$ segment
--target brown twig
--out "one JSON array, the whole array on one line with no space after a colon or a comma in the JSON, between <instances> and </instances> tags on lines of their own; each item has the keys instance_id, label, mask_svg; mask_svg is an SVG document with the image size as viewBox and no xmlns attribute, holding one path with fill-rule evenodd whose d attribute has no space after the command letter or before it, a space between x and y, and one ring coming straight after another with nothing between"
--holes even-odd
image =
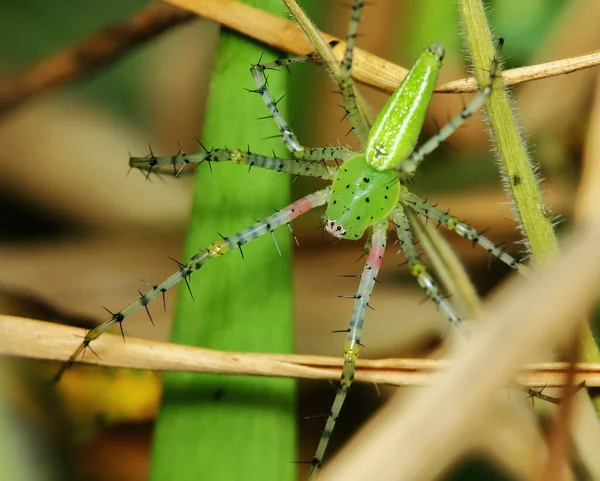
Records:
<instances>
[{"instance_id":1,"label":"brown twig","mask_svg":"<svg viewBox=\"0 0 600 481\"><path fill-rule=\"evenodd\" d=\"M576 371L575 367L577 360L581 358L581 337L582 325L575 332L567 349L566 358L570 361L569 368L565 374L566 380L559 402L560 406L556 413L549 437L549 454L544 467L538 474L537 480L560 481L569 479L568 474L569 466L573 451L571 430L576 404L574 397L577 392L584 387L580 383L579 387L574 381Z\"/></svg>"},{"instance_id":2,"label":"brown twig","mask_svg":"<svg viewBox=\"0 0 600 481\"><path fill-rule=\"evenodd\" d=\"M94 354L90 352L80 361L84 363L107 366L161 371L168 370L289 377L315 379L338 379L343 360L339 358L305 355L261 354L218 351L128 337L125 344L118 335L105 335L94 343ZM65 361L78 345L86 330L63 325L16 317L0 315L0 355L14 356L61 361ZM357 376L358 381L392 385L429 385L433 379L433 374L452 365L449 361L428 359L396 359L368 360L364 359L359 361ZM515 378L522 385L532 387L563 386L569 363L541 363L530 365ZM578 363L576 367L575 382L585 382L587 386L600 386L600 364L590 364Z\"/></svg>"},{"instance_id":3,"label":"brown twig","mask_svg":"<svg viewBox=\"0 0 600 481\"><path fill-rule=\"evenodd\" d=\"M312 47L298 27L292 22L233 0L167 0L175 5L189 10L205 18L213 20L225 26L273 47L297 55L307 54L312 51ZM386 92L393 92L407 73L406 69L356 47L354 55L352 76L358 81ZM503 71L503 77L506 85L513 85L543 78L570 73L600 64L600 50L583 55L542 64ZM476 78L470 77L447 83L436 88L436 92L451 93L475 92L478 88ZM333 49L338 62L342 59L345 49L345 42L326 33L321 33L326 41L336 40L341 42Z\"/></svg>"},{"instance_id":4,"label":"brown twig","mask_svg":"<svg viewBox=\"0 0 600 481\"><path fill-rule=\"evenodd\" d=\"M32 97L57 87L62 86L97 71L168 29L194 18L194 14L166 3L159 2L146 7L130 18L102 30L84 41L48 57L30 68L15 78L0 84L0 114L4 114Z\"/></svg>"}]
</instances>

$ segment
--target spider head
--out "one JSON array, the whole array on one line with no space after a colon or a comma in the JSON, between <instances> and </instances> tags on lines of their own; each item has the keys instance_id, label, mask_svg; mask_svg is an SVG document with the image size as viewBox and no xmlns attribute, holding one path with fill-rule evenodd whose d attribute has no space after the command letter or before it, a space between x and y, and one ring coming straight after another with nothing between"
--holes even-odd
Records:
<instances>
[{"instance_id":1,"label":"spider head","mask_svg":"<svg viewBox=\"0 0 600 481\"><path fill-rule=\"evenodd\" d=\"M346 231L342 226L341 224L336 221L332 220L327 220L325 224L325 230L334 237L339 238L343 238L345 234L346 236Z\"/></svg>"}]
</instances>

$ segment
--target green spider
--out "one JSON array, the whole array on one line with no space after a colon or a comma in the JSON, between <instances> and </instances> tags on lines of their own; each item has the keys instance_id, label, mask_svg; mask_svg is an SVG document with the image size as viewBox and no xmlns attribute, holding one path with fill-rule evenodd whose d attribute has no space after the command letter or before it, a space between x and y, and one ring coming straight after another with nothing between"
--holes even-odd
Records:
<instances>
[{"instance_id":1,"label":"green spider","mask_svg":"<svg viewBox=\"0 0 600 481\"><path fill-rule=\"evenodd\" d=\"M463 110L437 133L415 150L416 145L444 55L444 48L434 43L424 50L402 83L389 100L371 127L359 106L351 77L353 50L364 1L354 0L347 36L345 56L338 70L333 73L341 93L345 110L361 146L362 152L353 152L345 147L308 147L301 145L281 114L267 87L265 70L314 59L314 54L252 66L251 72L256 88L279 129L292 160L266 156L242 150L220 149L205 149L201 153L158 157L154 155L130 158L130 166L150 173L165 166L172 166L177 177L188 164L207 162L232 162L296 175L317 177L332 181L331 186L301 198L248 228L217 241L200 251L176 272L100 325L89 331L77 349L56 375L56 380L81 356L90 343L140 309L181 281L187 282L188 277L212 258L221 256L290 222L315 207L326 205L324 229L335 238L358 240L369 230L367 261L361 275L344 349L344 364L335 398L313 460L309 480L316 476L346 396L354 378L365 314L382 261L387 239L388 223L393 224L409 268L422 290L444 313L450 322L464 333L466 329L420 259L414 244L411 223L406 212L411 211L434 221L481 246L490 253L515 269L525 269L519 263L472 227L427 202L409 191L406 182L412 178L423 159L434 150L480 108L491 91L497 68L497 60L493 59L488 82ZM326 159L343 161L337 168L326 164Z\"/></svg>"}]
</instances>

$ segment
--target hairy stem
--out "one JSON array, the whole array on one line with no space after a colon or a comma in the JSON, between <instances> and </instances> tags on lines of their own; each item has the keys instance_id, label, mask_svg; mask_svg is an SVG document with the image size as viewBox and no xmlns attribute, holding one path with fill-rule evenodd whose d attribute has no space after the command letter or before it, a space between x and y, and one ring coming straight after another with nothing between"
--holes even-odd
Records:
<instances>
[{"instance_id":1,"label":"hairy stem","mask_svg":"<svg viewBox=\"0 0 600 481\"><path fill-rule=\"evenodd\" d=\"M495 78L493 91L485 103L492 138L494 143L503 181L514 203L517 219L521 226L535 261L543 265L556 256L558 252L558 242L553 229L551 215L543 200L535 167L527 154L527 147L521 135L521 130L511 106L509 93L505 89L501 78ZM480 84L485 82L491 60L496 53L486 17L484 5L481 0L458 0L458 6L466 41L475 70L475 74ZM587 324L582 337L584 360L588 362L600 362L600 353Z\"/></svg>"},{"instance_id":2,"label":"hairy stem","mask_svg":"<svg viewBox=\"0 0 600 481\"><path fill-rule=\"evenodd\" d=\"M518 221L521 225L532 253L537 261L543 264L555 256L558 250L558 244L552 225L552 219L542 197L536 171L527 153L527 147L521 135L521 129L514 114L508 92L503 88L502 78L495 78L492 91L485 103L492 138L497 151L497 157L503 181L513 200ZM495 49L481 0L457 0L465 37L478 82L482 84L486 82L491 61L495 54Z\"/></svg>"}]
</instances>

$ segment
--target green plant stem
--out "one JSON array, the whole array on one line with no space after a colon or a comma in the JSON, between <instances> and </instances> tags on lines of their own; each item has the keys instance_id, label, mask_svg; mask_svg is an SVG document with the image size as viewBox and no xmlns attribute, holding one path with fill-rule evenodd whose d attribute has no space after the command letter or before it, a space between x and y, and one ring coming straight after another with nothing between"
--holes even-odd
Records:
<instances>
[{"instance_id":1,"label":"green plant stem","mask_svg":"<svg viewBox=\"0 0 600 481\"><path fill-rule=\"evenodd\" d=\"M521 129L518 124L510 104L509 94L503 86L501 78L495 78L493 92L486 101L486 109L492 137L497 153L502 177L516 207L517 215L535 260L542 265L555 257L558 252L558 242L552 226L551 216L543 200L535 170L527 154L527 148L520 133ZM475 74L480 84L484 83L489 73L489 67L495 51L482 0L458 0L458 6L466 41L475 70ZM600 362L600 353L587 323L582 338L584 358L585 362Z\"/></svg>"},{"instance_id":2,"label":"green plant stem","mask_svg":"<svg viewBox=\"0 0 600 481\"><path fill-rule=\"evenodd\" d=\"M537 262L544 264L558 253L558 244L552 225L552 220L543 200L535 171L528 156L526 145L520 133L520 129L511 106L508 93L503 87L502 78L495 78L493 91L486 101L486 107L491 133L497 152L502 178L512 197L517 211L518 219L524 231L533 254ZM466 41L475 70L475 74L480 84L484 84L489 76L490 64L495 55L495 48L487 22L483 5L480 0L458 0L459 9Z\"/></svg>"},{"instance_id":3,"label":"green plant stem","mask_svg":"<svg viewBox=\"0 0 600 481\"><path fill-rule=\"evenodd\" d=\"M164 393L155 431L150 479L157 481L174 480L293 480L296 473L295 382L290 379L259 377L166 373L164 380ZM243 257L237 251L213 260L192 276L190 286L195 301L184 286L180 288L175 322L171 338L173 342L225 350L288 353L293 351L293 328L291 286L291 256L290 235L286 228L276 232L281 256L269 235L244 246ZM250 225L253 217L260 218L289 203L290 179L255 169L250 171L232 163L211 166L204 165L197 172L195 196L185 251L186 258L220 238L218 234L229 235ZM259 96L247 93L242 88L254 88L249 71L250 62L257 61L266 48L224 29L221 34L217 59L213 72L203 143L209 147L250 147L253 151L270 153L275 146L278 155L285 156L281 139L262 140L278 132L273 122L256 120L268 113ZM285 92L285 73L269 72L269 88L276 94ZM279 0L255 0L249 2L274 12L286 14ZM277 107L285 113L284 100Z\"/></svg>"}]
</instances>

